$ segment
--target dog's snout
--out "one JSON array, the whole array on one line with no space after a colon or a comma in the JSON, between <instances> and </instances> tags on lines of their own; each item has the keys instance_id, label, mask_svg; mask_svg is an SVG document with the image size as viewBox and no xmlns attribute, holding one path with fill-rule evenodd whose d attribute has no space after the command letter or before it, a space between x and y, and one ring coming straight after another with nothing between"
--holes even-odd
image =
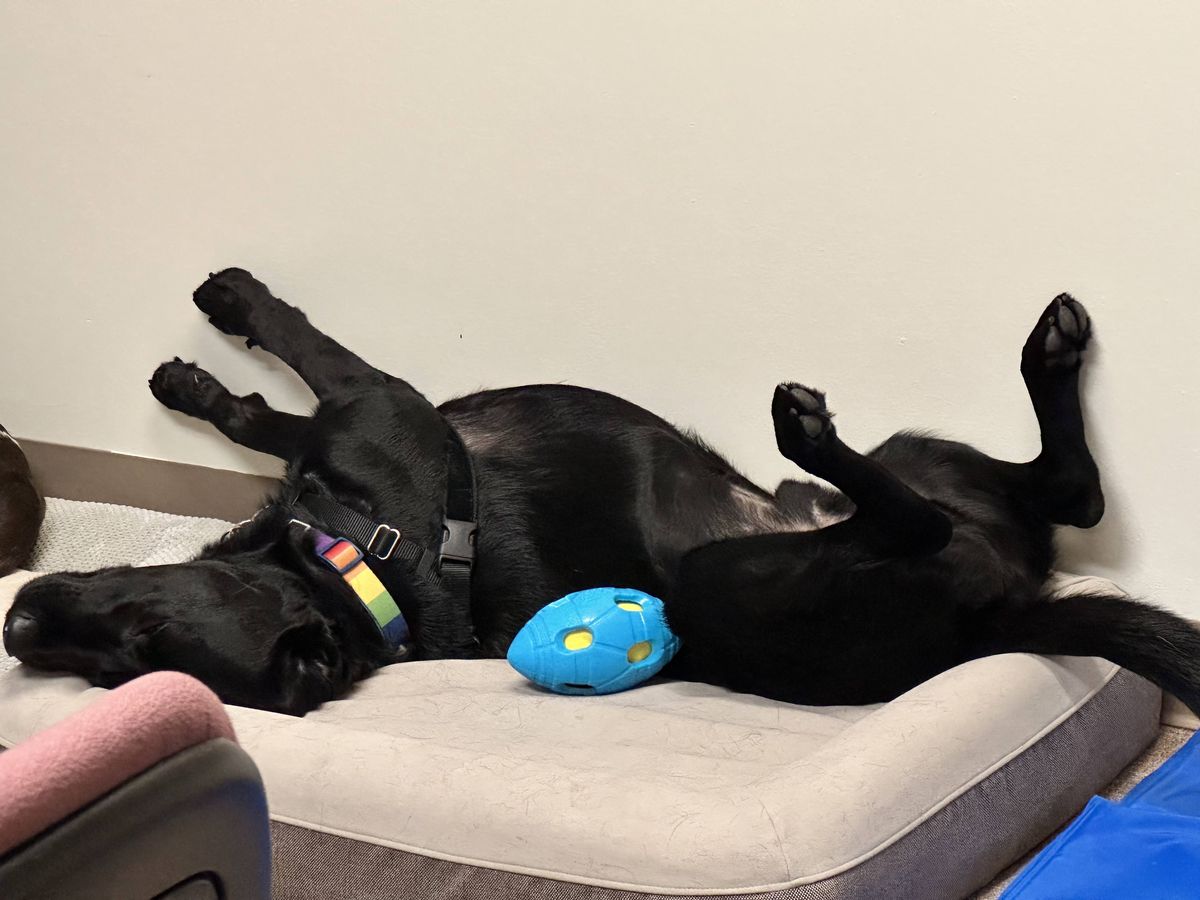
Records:
<instances>
[{"instance_id":1,"label":"dog's snout","mask_svg":"<svg viewBox=\"0 0 1200 900\"><path fill-rule=\"evenodd\" d=\"M79 586L71 576L56 575L41 576L25 584L18 592L5 620L3 630L3 645L8 655L30 662L41 659L57 641L56 635L61 631L64 609L69 609L80 594Z\"/></svg>"},{"instance_id":2,"label":"dog's snout","mask_svg":"<svg viewBox=\"0 0 1200 900\"><path fill-rule=\"evenodd\" d=\"M67 574L62 572L39 577L26 583L16 594L13 610L34 614L33 611L44 613L66 604L74 603L79 599L90 573Z\"/></svg>"},{"instance_id":3,"label":"dog's snout","mask_svg":"<svg viewBox=\"0 0 1200 900\"><path fill-rule=\"evenodd\" d=\"M16 658L22 658L38 646L40 631L39 623L33 615L21 612L13 612L6 619L3 631L3 643L7 653Z\"/></svg>"}]
</instances>

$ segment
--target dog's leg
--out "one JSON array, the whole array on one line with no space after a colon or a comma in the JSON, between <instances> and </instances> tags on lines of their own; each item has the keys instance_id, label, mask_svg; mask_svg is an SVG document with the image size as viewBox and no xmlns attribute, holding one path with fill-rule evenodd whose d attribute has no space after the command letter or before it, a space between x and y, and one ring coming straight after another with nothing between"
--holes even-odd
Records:
<instances>
[{"instance_id":1,"label":"dog's leg","mask_svg":"<svg viewBox=\"0 0 1200 900\"><path fill-rule=\"evenodd\" d=\"M222 332L247 338L247 346L260 345L283 361L300 376L319 398L324 398L356 381L382 383L388 377L311 325L302 311L273 296L264 284L243 269L231 268L210 276L194 293L193 299L197 307L208 316L211 323Z\"/></svg>"},{"instance_id":2,"label":"dog's leg","mask_svg":"<svg viewBox=\"0 0 1200 900\"><path fill-rule=\"evenodd\" d=\"M735 630L749 641L753 635L794 628L797 621L822 613L831 601L830 584L850 572L869 572L891 560L932 555L947 546L954 530L948 517L875 460L858 454L838 438L822 392L788 382L776 388L772 408L778 447L786 458L838 488L855 504L850 518L819 530L752 535L719 541L689 551L680 563L679 584L681 602L667 604L671 627L687 642L689 636L703 646L722 646ZM708 669L692 655L691 666ZM832 604L844 612L844 602Z\"/></svg>"},{"instance_id":3,"label":"dog's leg","mask_svg":"<svg viewBox=\"0 0 1200 900\"><path fill-rule=\"evenodd\" d=\"M205 370L177 358L159 366L150 380L150 388L156 399L169 408L209 422L236 443L286 460L291 458L303 445L310 432L311 420L306 417L285 413L272 409L260 394L255 393L242 397L231 394L221 383Z\"/></svg>"},{"instance_id":4,"label":"dog's leg","mask_svg":"<svg viewBox=\"0 0 1200 900\"><path fill-rule=\"evenodd\" d=\"M854 502L856 511L852 519L857 530L867 536L874 552L899 556L937 553L949 542L952 531L951 521L938 508L907 486L881 465L849 448L837 435L822 392L787 382L776 389L772 406L777 445L783 455L806 471L833 484Z\"/></svg>"},{"instance_id":5,"label":"dog's leg","mask_svg":"<svg viewBox=\"0 0 1200 900\"><path fill-rule=\"evenodd\" d=\"M1091 338L1091 319L1082 304L1064 293L1053 300L1040 317L1023 347L1021 369L1040 428L1042 449L1038 457L1027 465L1034 506L1053 523L1089 527L1097 524L1103 515L1104 501L1096 465L1087 446L1079 395L1079 374L1084 352Z\"/></svg>"},{"instance_id":6,"label":"dog's leg","mask_svg":"<svg viewBox=\"0 0 1200 900\"><path fill-rule=\"evenodd\" d=\"M887 699L950 664L941 646L931 642L915 662L905 660L896 647L909 631L938 637L938 629L925 626L944 614L935 597L921 592L920 602L912 603L912 593L898 592L890 573L921 567L927 558L897 560L889 548L881 551L878 524L859 512L847 520L817 531L755 535L721 541L689 551L681 561L675 590L665 599L668 624L683 644L667 675L712 683L795 703L864 703ZM915 676L910 672L914 664L924 668Z\"/></svg>"}]
</instances>

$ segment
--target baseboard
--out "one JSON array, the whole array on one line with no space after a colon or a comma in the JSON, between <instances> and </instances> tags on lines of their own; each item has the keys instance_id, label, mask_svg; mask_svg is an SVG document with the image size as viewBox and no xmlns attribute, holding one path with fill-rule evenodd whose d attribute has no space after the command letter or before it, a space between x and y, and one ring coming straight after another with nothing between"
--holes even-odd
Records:
<instances>
[{"instance_id":1,"label":"baseboard","mask_svg":"<svg viewBox=\"0 0 1200 900\"><path fill-rule=\"evenodd\" d=\"M1200 718L1175 697L1164 693L1161 720L1163 725L1184 728L1195 731L1200 729ZM1196 626L1200 628L1200 623Z\"/></svg>"},{"instance_id":2,"label":"baseboard","mask_svg":"<svg viewBox=\"0 0 1200 900\"><path fill-rule=\"evenodd\" d=\"M277 483L273 478L189 464L27 439L18 439L32 470L35 485L47 496L128 505L171 513L240 521L252 515Z\"/></svg>"}]
</instances>

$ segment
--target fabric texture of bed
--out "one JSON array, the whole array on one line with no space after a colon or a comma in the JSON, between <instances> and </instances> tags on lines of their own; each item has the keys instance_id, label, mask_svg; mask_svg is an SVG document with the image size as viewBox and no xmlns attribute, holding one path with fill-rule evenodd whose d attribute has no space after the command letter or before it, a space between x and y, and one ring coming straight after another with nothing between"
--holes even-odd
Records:
<instances>
[{"instance_id":1,"label":"fabric texture of bed","mask_svg":"<svg viewBox=\"0 0 1200 900\"><path fill-rule=\"evenodd\" d=\"M275 896L282 898L378 897L528 897L610 899L639 896L959 898L982 884L1080 808L1152 739L1158 727L1159 692L1147 682L1103 660L1013 654L978 660L942 674L890 703L871 707L799 707L694 684L661 681L608 697L562 697L539 691L498 660L422 662L390 666L360 684L351 695L299 719L230 706L238 737L263 772L275 828ZM11 745L105 693L75 678L18 668L0 675L0 744ZM23 578L0 579L0 612ZM1066 592L1096 584L1090 579L1063 579L1057 587Z\"/></svg>"}]
</instances>

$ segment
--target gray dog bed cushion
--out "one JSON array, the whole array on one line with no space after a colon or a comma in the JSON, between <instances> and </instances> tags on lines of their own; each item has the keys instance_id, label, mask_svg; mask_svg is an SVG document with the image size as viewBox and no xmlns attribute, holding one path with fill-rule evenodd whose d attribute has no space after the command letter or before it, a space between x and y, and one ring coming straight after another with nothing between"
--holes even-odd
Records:
<instances>
[{"instance_id":1,"label":"gray dog bed cushion","mask_svg":"<svg viewBox=\"0 0 1200 900\"><path fill-rule=\"evenodd\" d=\"M800 707L689 683L658 682L608 697L559 697L539 691L499 661L439 661L390 666L360 684L351 695L299 719L231 706L237 735L262 770L274 822L276 897L502 897L597 898L722 895L768 897L961 897L985 882L1078 809L1144 747L1158 730L1159 693L1147 682L1103 660L1013 654L979 660L942 674L890 703L871 707ZM0 744L9 745L85 705L101 692L74 677L38 673L19 666L0 676ZM0 580L0 611L24 576ZM1078 579L1060 586L1072 591L1090 583Z\"/></svg>"}]
</instances>

